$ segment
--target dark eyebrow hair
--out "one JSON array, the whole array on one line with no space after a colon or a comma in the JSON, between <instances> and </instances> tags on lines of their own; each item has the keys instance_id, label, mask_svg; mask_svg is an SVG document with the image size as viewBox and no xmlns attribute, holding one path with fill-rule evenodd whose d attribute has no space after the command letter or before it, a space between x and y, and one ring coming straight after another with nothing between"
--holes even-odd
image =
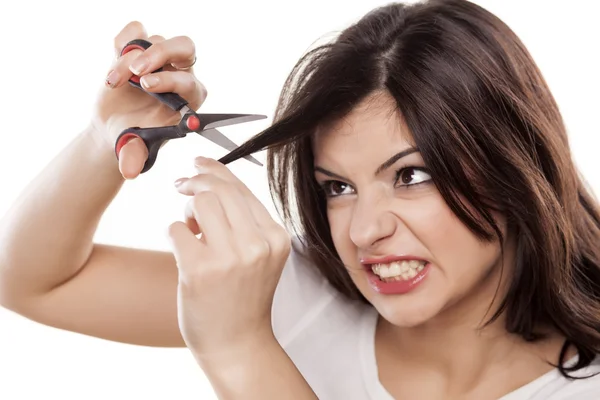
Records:
<instances>
[{"instance_id":1,"label":"dark eyebrow hair","mask_svg":"<svg viewBox=\"0 0 600 400\"><path fill-rule=\"evenodd\" d=\"M375 176L381 173L392 166L396 162L400 159L408 155L419 151L419 149L415 147L410 147L394 155L387 160L378 167L375 172ZM342 180L347 180L347 179L323 168L315 165L314 170L322 173L331 177Z\"/></svg>"},{"instance_id":2,"label":"dark eyebrow hair","mask_svg":"<svg viewBox=\"0 0 600 400\"><path fill-rule=\"evenodd\" d=\"M377 169L375 173L375 175L377 175L384 171L393 165L395 162L404 157L415 152L418 152L418 148L414 147L410 147L396 154L380 165Z\"/></svg>"}]
</instances>

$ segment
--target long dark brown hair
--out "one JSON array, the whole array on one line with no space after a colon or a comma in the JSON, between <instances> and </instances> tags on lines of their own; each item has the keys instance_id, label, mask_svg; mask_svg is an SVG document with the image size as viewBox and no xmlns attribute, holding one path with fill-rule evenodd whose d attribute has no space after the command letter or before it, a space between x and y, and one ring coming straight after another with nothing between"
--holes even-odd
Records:
<instances>
[{"instance_id":1,"label":"long dark brown hair","mask_svg":"<svg viewBox=\"0 0 600 400\"><path fill-rule=\"evenodd\" d=\"M314 178L311 138L317 126L345 116L362 100L375 91L386 90L392 95L441 195L458 218L483 241L502 240L502 234L493 217L497 211L507 218L510 233L516 244L516 259L508 290L492 320L505 313L507 330L531 342L540 338L539 326L551 326L567 338L560 354L558 367L563 375L589 365L600 350L600 216L598 205L574 165L565 126L556 103L541 73L524 45L508 26L488 11L466 0L435 0L411 5L391 4L374 10L346 29L331 43L318 46L303 56L293 69L282 91L272 125L220 160L226 163L267 148L267 163L271 193L286 225L300 237L311 260L333 286L351 299L364 299L352 282L333 245L327 220L325 201ZM570 344L578 350L579 360L572 368L564 365Z\"/></svg>"}]
</instances>

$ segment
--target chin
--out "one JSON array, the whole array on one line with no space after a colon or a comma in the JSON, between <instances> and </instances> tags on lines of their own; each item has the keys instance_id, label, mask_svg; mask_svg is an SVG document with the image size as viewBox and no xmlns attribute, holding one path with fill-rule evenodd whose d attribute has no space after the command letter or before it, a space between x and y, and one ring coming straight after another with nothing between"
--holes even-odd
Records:
<instances>
[{"instance_id":1,"label":"chin","mask_svg":"<svg viewBox=\"0 0 600 400\"><path fill-rule=\"evenodd\" d=\"M442 285L436 285L438 282L434 272L427 280L410 292L403 294L386 294L378 293L368 282L368 276L356 277L355 283L363 295L378 312L381 316L391 324L400 327L412 328L425 324L433 319L443 311L447 302L449 294Z\"/></svg>"},{"instance_id":2,"label":"chin","mask_svg":"<svg viewBox=\"0 0 600 400\"><path fill-rule=\"evenodd\" d=\"M439 313L442 307L438 307L432 300L423 304L407 304L400 301L394 302L389 300L380 301L372 304L383 318L391 324L398 327L409 328L417 327L425 324L435 318Z\"/></svg>"}]
</instances>

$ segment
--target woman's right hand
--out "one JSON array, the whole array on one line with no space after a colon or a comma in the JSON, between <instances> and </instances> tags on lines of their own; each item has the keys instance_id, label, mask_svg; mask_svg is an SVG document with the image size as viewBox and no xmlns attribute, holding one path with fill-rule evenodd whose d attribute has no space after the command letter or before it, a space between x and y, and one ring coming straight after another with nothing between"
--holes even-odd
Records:
<instances>
[{"instance_id":1,"label":"woman's right hand","mask_svg":"<svg viewBox=\"0 0 600 400\"><path fill-rule=\"evenodd\" d=\"M197 110L205 100L207 93L205 87L195 76L192 68L186 68L193 64L196 56L194 43L190 38L183 36L176 37L166 40L160 36L148 36L142 24L135 21L126 25L114 40L116 59L111 67L96 104L92 121L94 132L102 141L106 142L113 153L116 139L124 129L132 127L143 127L173 125L180 121L180 113L172 110L153 97L139 89L131 86L128 81L134 73L141 77L142 87L149 92L175 92L188 101L190 108ZM142 140L137 138L129 141L119 152L119 169L124 178L130 179L136 178L142 170L148 155L147 149ZM145 39L154 44L145 51L133 50L119 57L122 50L128 42L135 39ZM163 72L151 72L163 67Z\"/></svg>"}]
</instances>

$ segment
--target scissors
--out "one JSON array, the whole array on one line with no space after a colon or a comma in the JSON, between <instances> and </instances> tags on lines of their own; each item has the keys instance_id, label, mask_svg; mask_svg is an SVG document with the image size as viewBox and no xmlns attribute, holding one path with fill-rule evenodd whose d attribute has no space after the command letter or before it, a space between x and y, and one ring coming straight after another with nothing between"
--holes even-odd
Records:
<instances>
[{"instance_id":1,"label":"scissors","mask_svg":"<svg viewBox=\"0 0 600 400\"><path fill-rule=\"evenodd\" d=\"M172 92L164 93L154 93L145 91L140 84L140 76L134 75L129 80L129 84L151 95L175 111L180 111L182 118L178 124L170 126L141 128L133 127L123 130L118 137L115 144L115 151L117 159L122 148L128 141L134 138L140 138L145 144L148 150L148 157L141 173L147 172L155 164L158 152L164 142L171 139L182 138L191 132L195 132L229 151L235 150L238 146L215 128L240 123L264 119L266 115L250 114L207 114L197 113L188 106L188 102L177 94ZM121 56L134 49L146 50L151 46L151 42L141 39L136 39L127 43L121 52ZM263 165L251 155L243 157L259 166ZM160 67L155 72L162 71Z\"/></svg>"}]
</instances>

